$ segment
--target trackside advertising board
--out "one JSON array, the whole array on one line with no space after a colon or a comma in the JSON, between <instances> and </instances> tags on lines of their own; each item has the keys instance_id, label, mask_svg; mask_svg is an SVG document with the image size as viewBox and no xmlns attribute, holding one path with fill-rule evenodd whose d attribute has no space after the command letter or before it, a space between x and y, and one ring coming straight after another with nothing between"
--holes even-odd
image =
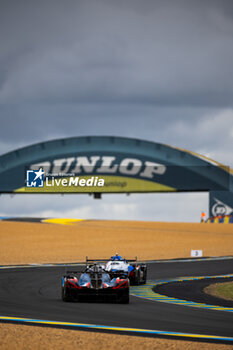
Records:
<instances>
[{"instance_id":1,"label":"trackside advertising board","mask_svg":"<svg viewBox=\"0 0 233 350\"><path fill-rule=\"evenodd\" d=\"M92 137L88 136L56 140L33 145L11 152L0 157L0 193L94 193L98 192L105 193L161 192L184 191L229 191L232 176L228 168L206 158L187 151L156 143L135 139L115 137Z\"/></svg>"},{"instance_id":2,"label":"trackside advertising board","mask_svg":"<svg viewBox=\"0 0 233 350\"><path fill-rule=\"evenodd\" d=\"M210 192L209 201L209 209L210 217L216 217L220 216L220 217L233 215L233 192L227 191L212 191Z\"/></svg>"}]
</instances>

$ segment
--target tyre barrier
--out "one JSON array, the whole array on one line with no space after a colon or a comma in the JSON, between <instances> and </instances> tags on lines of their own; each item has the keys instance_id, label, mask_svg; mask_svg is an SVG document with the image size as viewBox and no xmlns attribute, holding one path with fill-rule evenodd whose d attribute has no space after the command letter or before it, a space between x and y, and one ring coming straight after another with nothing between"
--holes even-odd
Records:
<instances>
[{"instance_id":1,"label":"tyre barrier","mask_svg":"<svg viewBox=\"0 0 233 350\"><path fill-rule=\"evenodd\" d=\"M233 223L233 215L228 215L224 216L217 216L208 218L205 222L206 223L223 223L227 224L229 223Z\"/></svg>"}]
</instances>

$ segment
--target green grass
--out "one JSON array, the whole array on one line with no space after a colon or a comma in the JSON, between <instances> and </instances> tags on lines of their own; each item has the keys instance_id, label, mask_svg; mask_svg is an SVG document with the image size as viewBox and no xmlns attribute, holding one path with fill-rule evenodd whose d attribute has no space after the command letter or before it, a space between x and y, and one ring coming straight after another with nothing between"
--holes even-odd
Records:
<instances>
[{"instance_id":1,"label":"green grass","mask_svg":"<svg viewBox=\"0 0 233 350\"><path fill-rule=\"evenodd\" d=\"M233 301L233 282L226 282L222 283L217 283L210 285L204 289L204 292L208 294L210 294L217 297Z\"/></svg>"},{"instance_id":2,"label":"green grass","mask_svg":"<svg viewBox=\"0 0 233 350\"><path fill-rule=\"evenodd\" d=\"M217 284L216 289L216 293L220 296L224 298L232 299L233 301L233 282L229 282L225 283Z\"/></svg>"}]
</instances>

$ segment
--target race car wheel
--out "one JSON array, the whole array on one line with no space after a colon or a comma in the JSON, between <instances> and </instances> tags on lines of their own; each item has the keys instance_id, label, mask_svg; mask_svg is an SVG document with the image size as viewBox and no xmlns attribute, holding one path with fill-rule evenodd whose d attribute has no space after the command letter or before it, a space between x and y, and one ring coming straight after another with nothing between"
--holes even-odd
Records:
<instances>
[{"instance_id":1,"label":"race car wheel","mask_svg":"<svg viewBox=\"0 0 233 350\"><path fill-rule=\"evenodd\" d=\"M129 302L129 290L126 292L125 292L119 300L118 303L123 304L128 304Z\"/></svg>"},{"instance_id":2,"label":"race car wheel","mask_svg":"<svg viewBox=\"0 0 233 350\"><path fill-rule=\"evenodd\" d=\"M121 304L128 304L129 302L129 294L128 296L124 296L121 301Z\"/></svg>"},{"instance_id":3,"label":"race car wheel","mask_svg":"<svg viewBox=\"0 0 233 350\"><path fill-rule=\"evenodd\" d=\"M138 269L135 273L135 285L140 285L140 272Z\"/></svg>"},{"instance_id":4,"label":"race car wheel","mask_svg":"<svg viewBox=\"0 0 233 350\"><path fill-rule=\"evenodd\" d=\"M141 283L146 284L147 278L147 268L146 266L143 272L143 282Z\"/></svg>"},{"instance_id":5,"label":"race car wheel","mask_svg":"<svg viewBox=\"0 0 233 350\"><path fill-rule=\"evenodd\" d=\"M72 298L67 294L67 290L66 286L63 286L62 289L62 299L65 303L66 302L72 301Z\"/></svg>"}]
</instances>

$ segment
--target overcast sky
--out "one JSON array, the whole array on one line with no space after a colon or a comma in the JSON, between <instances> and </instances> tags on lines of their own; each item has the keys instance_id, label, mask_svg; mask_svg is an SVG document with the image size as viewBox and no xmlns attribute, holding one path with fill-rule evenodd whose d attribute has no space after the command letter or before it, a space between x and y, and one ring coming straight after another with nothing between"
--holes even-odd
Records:
<instances>
[{"instance_id":1,"label":"overcast sky","mask_svg":"<svg viewBox=\"0 0 233 350\"><path fill-rule=\"evenodd\" d=\"M36 1L0 0L0 150L1 154L33 143L63 137L87 135L110 135L135 137L185 148L208 156L227 165L233 166L232 148L233 140L233 0L186 0L180 1L116 0L45 0ZM104 196L100 202L87 196L55 196L27 196L0 196L0 215L49 216L154 220L199 221L201 210L207 210L208 195L198 194L165 194Z\"/></svg>"}]
</instances>

